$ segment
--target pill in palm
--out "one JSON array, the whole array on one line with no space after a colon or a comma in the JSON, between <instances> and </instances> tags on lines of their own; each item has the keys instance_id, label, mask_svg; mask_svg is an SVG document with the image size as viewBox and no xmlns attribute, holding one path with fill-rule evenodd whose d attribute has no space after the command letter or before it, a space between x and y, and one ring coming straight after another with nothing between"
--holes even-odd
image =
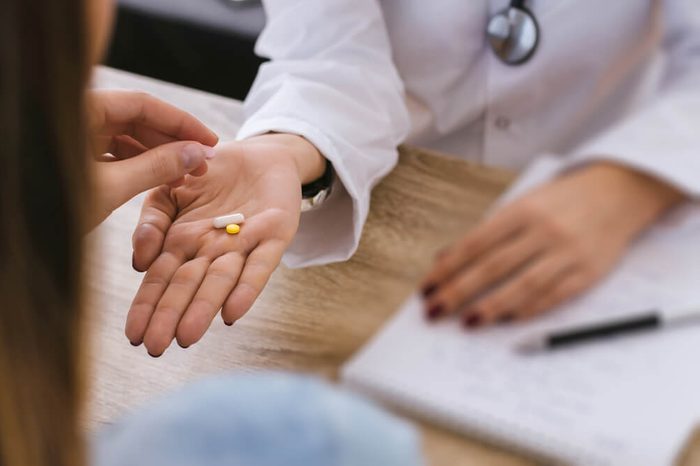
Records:
<instances>
[{"instance_id":1,"label":"pill in palm","mask_svg":"<svg viewBox=\"0 0 700 466\"><path fill-rule=\"evenodd\" d=\"M240 224L244 222L245 218L242 213L233 213L233 214L217 217L213 219L213 224L214 228L225 228L229 225L234 224Z\"/></svg>"},{"instance_id":2,"label":"pill in palm","mask_svg":"<svg viewBox=\"0 0 700 466\"><path fill-rule=\"evenodd\" d=\"M239 233L240 231L240 226L237 224L230 224L226 226L226 232L231 235L234 235Z\"/></svg>"}]
</instances>

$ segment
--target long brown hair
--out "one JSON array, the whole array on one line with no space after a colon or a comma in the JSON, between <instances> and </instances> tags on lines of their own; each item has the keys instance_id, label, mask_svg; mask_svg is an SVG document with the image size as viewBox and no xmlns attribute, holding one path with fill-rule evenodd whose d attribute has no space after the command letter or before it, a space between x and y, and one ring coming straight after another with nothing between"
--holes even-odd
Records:
<instances>
[{"instance_id":1,"label":"long brown hair","mask_svg":"<svg viewBox=\"0 0 700 466\"><path fill-rule=\"evenodd\" d=\"M81 344L81 283L83 204L87 198L86 139L84 121L84 89L88 67L84 6L82 0L3 0L0 15L0 465L7 466L82 465L83 457L78 424L82 378L78 361Z\"/></svg>"}]
</instances>

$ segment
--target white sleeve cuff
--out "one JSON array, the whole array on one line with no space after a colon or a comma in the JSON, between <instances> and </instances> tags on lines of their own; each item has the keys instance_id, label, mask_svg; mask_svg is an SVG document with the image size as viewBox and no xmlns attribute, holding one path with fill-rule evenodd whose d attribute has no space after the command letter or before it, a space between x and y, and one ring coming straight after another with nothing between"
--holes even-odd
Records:
<instances>
[{"instance_id":1,"label":"white sleeve cuff","mask_svg":"<svg viewBox=\"0 0 700 466\"><path fill-rule=\"evenodd\" d=\"M694 117L700 109L700 97L677 95L672 95L663 99L654 106L623 122L581 148L567 160L567 166L572 167L595 161L612 161L632 168L661 180L677 188L690 197L700 198L700 134L695 126Z\"/></svg>"}]
</instances>

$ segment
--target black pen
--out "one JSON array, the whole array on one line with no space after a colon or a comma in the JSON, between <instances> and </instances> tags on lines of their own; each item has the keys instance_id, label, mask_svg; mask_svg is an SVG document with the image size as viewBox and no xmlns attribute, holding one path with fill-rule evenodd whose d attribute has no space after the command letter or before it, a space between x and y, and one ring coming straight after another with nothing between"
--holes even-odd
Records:
<instances>
[{"instance_id":1,"label":"black pen","mask_svg":"<svg viewBox=\"0 0 700 466\"><path fill-rule=\"evenodd\" d=\"M556 330L524 340L517 346L517 350L522 353L532 353L559 349L582 343L588 343L617 336L646 331L657 330L667 327L695 323L700 323L700 307L672 312L665 312L653 310L613 320L594 323L566 329Z\"/></svg>"}]
</instances>

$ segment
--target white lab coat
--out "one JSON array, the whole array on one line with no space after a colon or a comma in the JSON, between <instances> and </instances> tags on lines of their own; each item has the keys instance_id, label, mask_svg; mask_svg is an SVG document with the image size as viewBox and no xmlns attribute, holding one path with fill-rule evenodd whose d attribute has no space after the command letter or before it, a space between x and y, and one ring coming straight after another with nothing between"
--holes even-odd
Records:
<instances>
[{"instance_id":1,"label":"white lab coat","mask_svg":"<svg viewBox=\"0 0 700 466\"><path fill-rule=\"evenodd\" d=\"M397 160L396 146L403 141L444 151L469 160L520 170L540 154L564 156L573 164L600 157L624 163L668 181L693 196L700 195L700 2L693 0L528 0L541 27L541 45L529 63L515 67L504 65L494 56L485 39L485 29L490 16L507 5L509 0L263 0L269 20L255 50L272 61L263 65L245 104L247 119L237 137L241 139L273 130L303 135L334 164L338 179L332 195L320 209L302 215L300 229L284 259L289 266L304 266L348 259L356 249L369 208L371 188L394 167Z\"/></svg>"}]
</instances>

